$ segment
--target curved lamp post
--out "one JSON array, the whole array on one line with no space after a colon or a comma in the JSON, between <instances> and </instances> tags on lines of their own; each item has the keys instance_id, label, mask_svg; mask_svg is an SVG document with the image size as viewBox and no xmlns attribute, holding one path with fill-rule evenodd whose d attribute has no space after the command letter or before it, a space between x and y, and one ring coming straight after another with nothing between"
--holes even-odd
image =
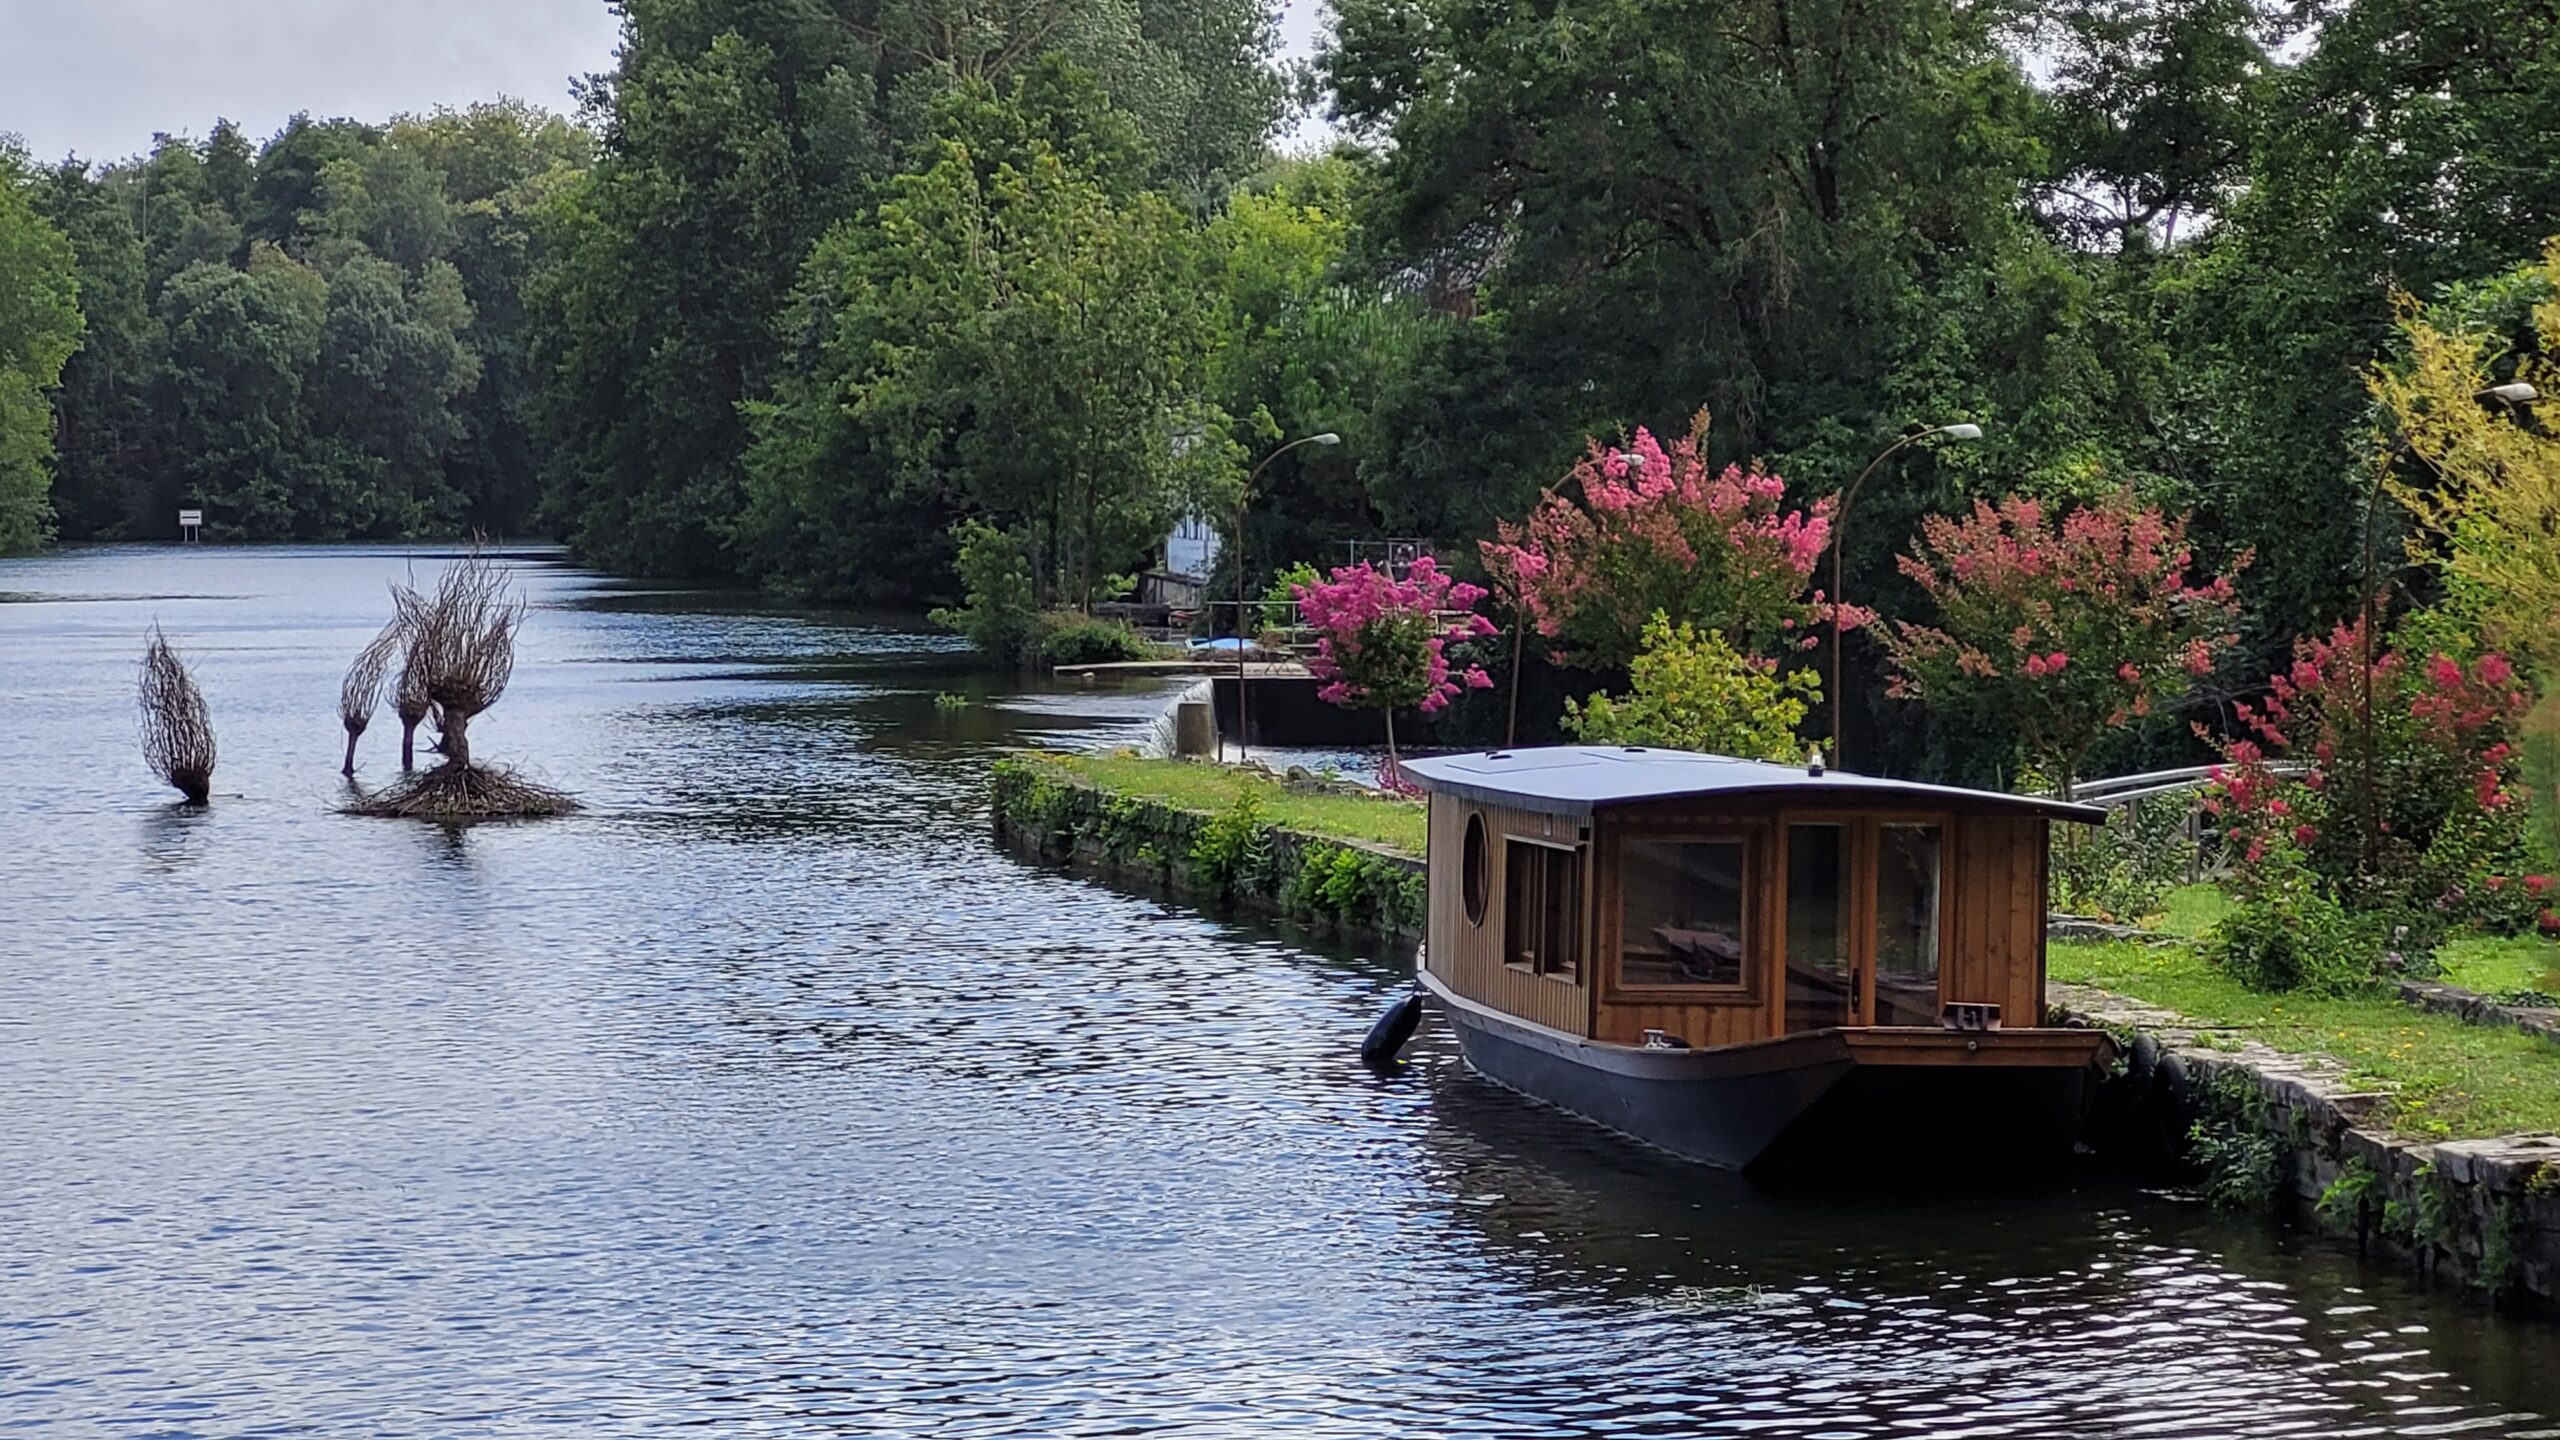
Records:
<instances>
[{"instance_id":1,"label":"curved lamp post","mask_svg":"<svg viewBox=\"0 0 2560 1440\"><path fill-rule=\"evenodd\" d=\"M2391 467L2388 458L2375 466L2375 477L2369 490L2364 533L2360 628L2362 673L2360 678L2361 786L2362 834L2360 848L2361 869L2368 879L2374 874L2376 823L2373 694L2376 629L2378 625L2376 534L2380 494ZM2517 407L2540 398L2537 386L2518 380L2475 391L2473 398Z\"/></svg>"},{"instance_id":2,"label":"curved lamp post","mask_svg":"<svg viewBox=\"0 0 2560 1440\"><path fill-rule=\"evenodd\" d=\"M1304 445L1333 446L1341 443L1341 437L1335 432L1320 432L1291 441L1275 449L1253 468L1239 497L1236 514L1235 541L1237 574L1237 603L1236 648L1237 657L1236 736L1238 763L1247 759L1247 600L1247 574L1245 552L1245 512L1261 475L1272 462L1291 451Z\"/></svg>"},{"instance_id":3,"label":"curved lamp post","mask_svg":"<svg viewBox=\"0 0 2560 1440\"><path fill-rule=\"evenodd\" d=\"M1925 428L1902 436L1870 462L1847 489L1833 518L1831 545L1833 560L1830 603L1834 606L1831 709L1831 767L1841 766L1842 714L1845 698L1842 681L1842 662L1845 628L1839 613L1844 601L1842 591L1842 560L1845 541L1845 526L1851 503L1866 480L1889 459L1911 445L1936 436L1956 441L1978 440L1984 432L1979 424L1960 422Z\"/></svg>"}]
</instances>

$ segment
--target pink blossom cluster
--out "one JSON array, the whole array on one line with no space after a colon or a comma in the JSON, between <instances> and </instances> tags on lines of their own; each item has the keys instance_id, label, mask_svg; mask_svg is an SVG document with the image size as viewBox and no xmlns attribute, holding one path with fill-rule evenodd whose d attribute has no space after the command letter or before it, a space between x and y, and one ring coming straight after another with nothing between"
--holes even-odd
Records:
<instances>
[{"instance_id":1,"label":"pink blossom cluster","mask_svg":"<svg viewBox=\"0 0 2560 1440\"><path fill-rule=\"evenodd\" d=\"M1806 583L1831 540L1833 502L1826 498L1805 509L1785 508L1786 483L1777 475L1733 465L1714 471L1704 459L1706 417L1701 413L1688 435L1668 446L1641 427L1623 449L1593 445L1558 490L1579 485L1583 504L1551 490L1523 526L1505 522L1482 548L1487 568L1538 634L1554 642L1557 658L1604 667L1631 659L1644 622L1657 611L1721 630L1746 653L1782 643L1809 649L1820 642L1806 630L1836 617L1818 594L1806 599Z\"/></svg>"},{"instance_id":2,"label":"pink blossom cluster","mask_svg":"<svg viewBox=\"0 0 2560 1440\"><path fill-rule=\"evenodd\" d=\"M2397 652L2369 653L2360 622L2296 640L2293 663L2270 679L2264 700L2234 706L2243 735L2218 742L2225 763L2209 773L2216 786L2205 805L2247 838L2244 854L2253 863L2264 858L2270 841L2281 835L2307 850L2322 843L2371 788L2379 794L2375 831L2392 834L2394 815L2439 813L2457 797L2484 812L2509 811L2520 799L2512 778L2517 756L2509 736L2532 700L2504 655L2488 653L2467 664L2438 652L2417 666ZM2288 755L2308 755L2310 766L2295 783L2271 769L2271 760ZM2539 875L2524 878L2527 895L2538 898L2552 881ZM2481 884L2492 893L2504 890L2507 877L2491 874ZM2351 784L2347 795L2333 794L2342 766ZM2349 825L2342 843L2355 846L2361 829Z\"/></svg>"},{"instance_id":3,"label":"pink blossom cluster","mask_svg":"<svg viewBox=\"0 0 2560 1440\"><path fill-rule=\"evenodd\" d=\"M1411 705L1427 713L1441 710L1464 688L1488 688L1492 679L1479 665L1453 672L1446 645L1495 634L1492 622L1472 609L1487 593L1484 588L1451 578L1428 556L1414 561L1404 578L1366 563L1334 569L1329 580L1293 588L1306 623L1318 633L1318 650L1308 667L1323 684L1318 697L1346 708L1392 709Z\"/></svg>"}]
</instances>

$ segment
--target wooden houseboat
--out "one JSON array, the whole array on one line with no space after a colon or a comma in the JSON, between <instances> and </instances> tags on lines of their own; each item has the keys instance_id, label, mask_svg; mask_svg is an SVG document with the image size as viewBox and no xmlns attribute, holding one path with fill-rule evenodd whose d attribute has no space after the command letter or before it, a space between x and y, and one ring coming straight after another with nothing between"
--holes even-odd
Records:
<instances>
[{"instance_id":1,"label":"wooden houseboat","mask_svg":"<svg viewBox=\"0 0 2560 1440\"><path fill-rule=\"evenodd\" d=\"M1686 1157L1726 1167L1896 1149L1972 1162L2066 1151L2077 1129L2085 1083L2109 1046L2103 1033L2043 1026L2048 824L2101 822L2103 811L2061 802L1669 750L1578 746L1473 753L1414 761L1403 767L1429 794L1429 903L1419 991L1454 1028L1468 1062L1494 1080Z\"/></svg>"}]
</instances>

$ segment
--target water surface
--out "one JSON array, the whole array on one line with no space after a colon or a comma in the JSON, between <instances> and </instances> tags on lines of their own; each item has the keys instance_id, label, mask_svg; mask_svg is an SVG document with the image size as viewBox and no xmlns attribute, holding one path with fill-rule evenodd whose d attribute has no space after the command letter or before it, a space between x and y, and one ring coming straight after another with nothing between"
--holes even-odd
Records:
<instances>
[{"instance_id":1,"label":"water surface","mask_svg":"<svg viewBox=\"0 0 2560 1440\"><path fill-rule=\"evenodd\" d=\"M581 794L579 817L462 829L338 816L336 683L410 561L392 550L82 550L0 565L0 1428L53 1436L629 1434L711 1425L719 1435L2555 1435L2560 1329L2492 1318L2355 1262L2090 1175L1995 1197L1774 1193L1663 1159L1484 1085L1427 1029L1403 1075L1375 1078L1356 1062L1357 1037L1409 973L1398 959L1316 947L1008 860L986 842L983 763L1007 744L1113 744L1141 733L1168 689L993 687L907 623L787 612L734 596L620 586L549 562L517 572L536 605L512 692L474 727L474 751ZM136 758L130 700L143 632L158 619L197 667L223 746L210 810L175 809ZM365 779L384 779L398 739L387 717L365 738Z\"/></svg>"}]
</instances>

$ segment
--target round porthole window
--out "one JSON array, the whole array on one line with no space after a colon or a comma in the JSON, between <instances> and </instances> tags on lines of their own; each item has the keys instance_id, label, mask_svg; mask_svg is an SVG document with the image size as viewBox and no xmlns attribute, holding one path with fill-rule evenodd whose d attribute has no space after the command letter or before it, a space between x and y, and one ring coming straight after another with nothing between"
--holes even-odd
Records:
<instances>
[{"instance_id":1,"label":"round porthole window","mask_svg":"<svg viewBox=\"0 0 2560 1440\"><path fill-rule=\"evenodd\" d=\"M1470 924L1479 926L1483 923L1489 899L1490 877L1490 850L1486 825L1481 812L1470 814L1463 843L1462 868L1463 899L1466 916Z\"/></svg>"}]
</instances>

